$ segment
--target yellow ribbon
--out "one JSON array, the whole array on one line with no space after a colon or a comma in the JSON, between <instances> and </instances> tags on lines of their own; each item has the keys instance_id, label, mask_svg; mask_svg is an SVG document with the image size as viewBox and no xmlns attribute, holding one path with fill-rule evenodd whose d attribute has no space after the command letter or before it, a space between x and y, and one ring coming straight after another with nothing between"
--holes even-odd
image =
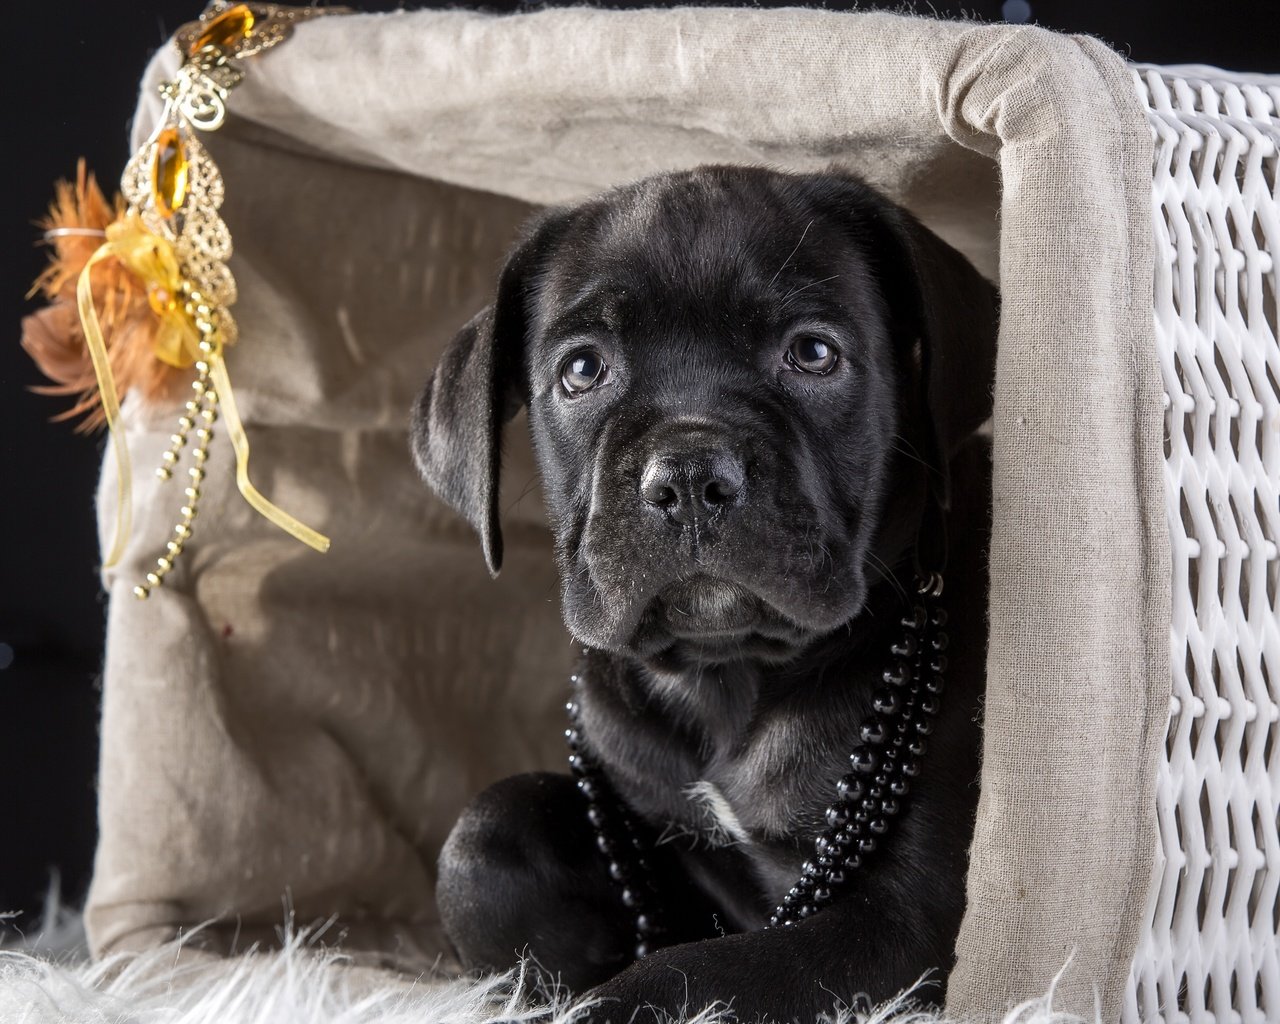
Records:
<instances>
[{"instance_id":1,"label":"yellow ribbon","mask_svg":"<svg viewBox=\"0 0 1280 1024\"><path fill-rule=\"evenodd\" d=\"M117 462L117 516L104 567L109 569L120 561L131 527L131 462L119 422L120 406L107 350L93 301L91 282L91 269L103 259L118 255L133 269L133 252L120 251L120 239L109 238L87 262L77 281L77 305L86 341L93 363L103 407ZM208 356L209 372L219 397L219 403L236 458L236 481L241 494L254 509L274 524L317 551L326 552L330 546L330 540L271 502L254 487L248 477L249 441L237 409L225 363L219 350ZM166 345L165 362L173 361L169 349L182 342L175 341Z\"/></svg>"},{"instance_id":2,"label":"yellow ribbon","mask_svg":"<svg viewBox=\"0 0 1280 1024\"><path fill-rule=\"evenodd\" d=\"M241 494L254 509L274 524L317 551L326 552L330 546L330 540L272 503L253 486L248 476L249 442L237 409L225 363L220 353L215 352L208 359L210 374L219 397L219 403L236 458L236 481Z\"/></svg>"},{"instance_id":3,"label":"yellow ribbon","mask_svg":"<svg viewBox=\"0 0 1280 1024\"><path fill-rule=\"evenodd\" d=\"M157 331L152 345L155 357L170 366L181 369L189 367L200 357L197 345L200 336L191 318L184 309L182 298L183 275L176 255L168 242L148 229L137 213L130 213L106 228L106 235L115 255L123 265L145 284L148 302L157 319Z\"/></svg>"},{"instance_id":4,"label":"yellow ribbon","mask_svg":"<svg viewBox=\"0 0 1280 1024\"><path fill-rule=\"evenodd\" d=\"M113 536L104 561L104 568L110 568L118 563L131 528L131 464L122 431L119 426L120 406L107 351L94 305L90 277L92 268L102 260L115 254L113 244L109 241L98 248L82 270L77 283L77 305L86 341L95 370L103 410L115 452L117 467L117 513Z\"/></svg>"}]
</instances>

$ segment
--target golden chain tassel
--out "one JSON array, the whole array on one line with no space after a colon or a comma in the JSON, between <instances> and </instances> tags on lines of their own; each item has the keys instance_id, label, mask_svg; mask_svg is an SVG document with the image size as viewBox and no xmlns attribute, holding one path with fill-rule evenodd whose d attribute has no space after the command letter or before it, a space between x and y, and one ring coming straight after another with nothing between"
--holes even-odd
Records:
<instances>
[{"instance_id":1,"label":"golden chain tassel","mask_svg":"<svg viewBox=\"0 0 1280 1024\"><path fill-rule=\"evenodd\" d=\"M132 366L109 333L120 322L137 324L143 295L151 314L140 317L147 327L126 336L150 346L150 356L173 368L195 368L194 397L187 402L156 473L163 481L171 480L194 433L183 503L165 551L133 593L142 600L163 583L189 540L198 511L213 425L221 413L236 459L237 486L252 507L284 530L318 550L328 550L329 540L270 502L254 488L248 477L249 442L236 408L223 353L238 338L230 307L236 300L236 283L227 265L232 249L231 235L218 212L226 192L222 176L197 134L215 130L225 121L227 93L244 78L241 61L285 40L297 22L338 10L218 1L174 36L185 59L174 78L159 87L166 104L158 126L125 167L121 187L127 209L104 229L67 225L64 218L48 233L51 241L91 234L106 238L80 269L75 298L85 345L94 370L101 412L112 435L119 478L118 515L104 564L108 568L120 559L131 527L131 480L129 459L119 423L120 408L112 361ZM93 286L93 272L107 260L133 278L126 296L107 295L107 330L99 319ZM65 279L68 267L60 244L59 259L45 279Z\"/></svg>"}]
</instances>

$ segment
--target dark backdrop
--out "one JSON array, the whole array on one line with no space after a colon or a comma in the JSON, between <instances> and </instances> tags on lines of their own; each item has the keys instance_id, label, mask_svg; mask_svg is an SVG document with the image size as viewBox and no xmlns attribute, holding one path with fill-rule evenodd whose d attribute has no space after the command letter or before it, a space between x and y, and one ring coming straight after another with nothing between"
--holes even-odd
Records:
<instances>
[{"instance_id":1,"label":"dark backdrop","mask_svg":"<svg viewBox=\"0 0 1280 1024\"><path fill-rule=\"evenodd\" d=\"M83 155L105 184L113 181L128 157L127 132L139 76L148 58L181 23L198 15L201 0L44 0L6 7L8 45L4 66L5 174L10 184L3 210L3 268L0 284L0 910L21 910L29 924L54 869L60 872L66 897L79 901L87 883L95 834L94 790L104 607L97 578L92 498L103 438L75 435L68 425L45 422L63 405L26 390L41 378L18 345L20 317L34 307L23 294L44 263L33 222L44 213L54 179L73 175L76 158ZM860 3L861 8L907 9L988 20L1031 20L1055 29L1099 35L1136 60L1164 63L1193 62L1251 71L1280 71L1273 3L1247 0L1010 0L973 0L935 3ZM390 10L400 4L348 0L363 10ZM525 5L499 1L488 8L509 11Z\"/></svg>"}]
</instances>

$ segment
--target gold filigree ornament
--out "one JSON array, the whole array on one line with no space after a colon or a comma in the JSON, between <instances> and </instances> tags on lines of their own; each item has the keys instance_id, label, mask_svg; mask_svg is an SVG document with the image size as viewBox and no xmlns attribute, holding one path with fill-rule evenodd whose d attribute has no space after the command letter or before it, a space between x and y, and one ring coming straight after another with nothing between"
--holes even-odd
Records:
<instances>
[{"instance_id":1,"label":"gold filigree ornament","mask_svg":"<svg viewBox=\"0 0 1280 1024\"><path fill-rule=\"evenodd\" d=\"M198 136L224 124L228 92L244 78L243 60L283 41L298 22L345 8L297 8L268 4L233 4L217 0L173 38L185 59L174 78L159 87L166 104L158 126L127 164L121 181L125 211L104 227L93 225L81 211L110 209L82 167L77 193L65 185L53 209L45 237L58 248L53 264L37 283L54 300L71 277L86 236L105 238L79 270L74 294L84 343L96 377L97 395L83 396L76 410L100 410L111 433L118 469L118 512L104 567L118 563L131 528L131 467L119 422L119 401L113 365L137 365L119 354L124 342L109 335L124 324L130 346L150 345L150 356L175 370L195 368L192 391L156 474L170 481L194 433L181 512L165 551L133 593L143 600L164 581L191 535L199 504L214 422L221 416L236 456L236 481L243 496L257 512L318 551L328 550L329 540L270 502L254 488L248 477L249 442L236 408L223 351L237 340L237 327L230 310L236 299L236 284L228 265L233 238L219 213L225 194L224 178ZM45 368L36 348L56 349L65 365L65 337L52 343L24 336L24 344ZM106 295L94 280L95 268L111 269L113 284ZM31 329L39 314L29 319L29 330L53 336L49 316ZM77 389L52 373L64 385L59 394ZM45 314L59 313L56 302Z\"/></svg>"}]
</instances>

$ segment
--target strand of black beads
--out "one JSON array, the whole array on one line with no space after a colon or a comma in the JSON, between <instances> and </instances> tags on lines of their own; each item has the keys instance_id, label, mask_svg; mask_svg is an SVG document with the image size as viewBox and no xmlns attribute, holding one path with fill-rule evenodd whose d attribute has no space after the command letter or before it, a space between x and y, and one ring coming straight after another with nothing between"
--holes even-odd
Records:
<instances>
[{"instance_id":1,"label":"strand of black beads","mask_svg":"<svg viewBox=\"0 0 1280 1024\"><path fill-rule=\"evenodd\" d=\"M628 810L586 748L579 704L573 699L565 704L569 722L565 735L570 751L568 761L579 790L587 801L587 817L595 836L595 842L607 865L607 870L622 903L633 914L635 934L634 957L640 960L652 950L662 931L654 903L658 887L645 852L647 846ZM575 675L570 680L576 686L579 678Z\"/></svg>"},{"instance_id":2,"label":"strand of black beads","mask_svg":"<svg viewBox=\"0 0 1280 1024\"><path fill-rule=\"evenodd\" d=\"M769 921L769 927L789 927L820 910L832 900L866 858L876 850L903 807L913 779L917 777L940 704L946 661L946 612L936 602L942 591L942 577L937 574L917 582L917 601L902 622L903 638L891 647L892 661L881 677L885 685L873 697L874 714L860 727L860 745L850 754L852 770L837 783L837 799L826 811L826 828L815 841L813 857L803 865L801 877L787 893Z\"/></svg>"},{"instance_id":3,"label":"strand of black beads","mask_svg":"<svg viewBox=\"0 0 1280 1024\"><path fill-rule=\"evenodd\" d=\"M817 838L813 857L803 865L801 880L786 895L771 920L771 924L787 926L814 913L830 900L847 879L847 875L861 866L862 858L875 848L876 838L871 826L873 815L880 807L876 797L884 795L896 756L891 742L908 723L903 719L908 705L895 690L904 685L909 677L909 668L902 658L916 647L915 638L907 637L892 648L896 658L883 675L888 688L873 695L875 713L860 729L861 744L851 755L852 771L838 782L836 802L826 811L827 829ZM879 750L887 738L892 740L887 749Z\"/></svg>"}]
</instances>

